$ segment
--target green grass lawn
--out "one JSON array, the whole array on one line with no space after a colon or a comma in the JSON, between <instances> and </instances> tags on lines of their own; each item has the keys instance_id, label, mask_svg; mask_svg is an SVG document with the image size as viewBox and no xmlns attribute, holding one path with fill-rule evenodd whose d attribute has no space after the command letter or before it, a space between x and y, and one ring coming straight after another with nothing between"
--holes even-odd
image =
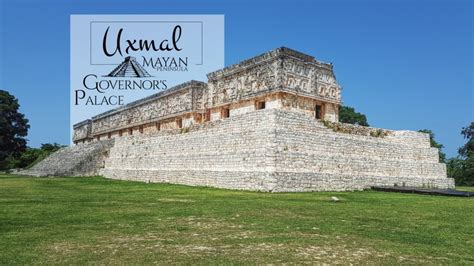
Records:
<instances>
[{"instance_id":1,"label":"green grass lawn","mask_svg":"<svg viewBox=\"0 0 474 266\"><path fill-rule=\"evenodd\" d=\"M195 264L222 263L312 263L316 262L370 264L420 263L441 264L474 264L474 199L365 191L361 192L290 193L277 194L237 191L163 184L150 184L94 178L29 178L0 175L0 264L58 264L114 264L189 263ZM339 197L342 202L335 203L330 200L331 195Z\"/></svg>"}]
</instances>

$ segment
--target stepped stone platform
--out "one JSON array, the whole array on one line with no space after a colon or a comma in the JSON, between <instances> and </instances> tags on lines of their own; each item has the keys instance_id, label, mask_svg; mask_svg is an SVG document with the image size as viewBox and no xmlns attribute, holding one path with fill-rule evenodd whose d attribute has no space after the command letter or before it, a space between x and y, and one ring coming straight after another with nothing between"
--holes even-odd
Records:
<instances>
[{"instance_id":1,"label":"stepped stone platform","mask_svg":"<svg viewBox=\"0 0 474 266\"><path fill-rule=\"evenodd\" d=\"M100 174L108 178L152 182L159 182L224 188L279 192L314 191L339 191L368 189L374 186L420 187L446 189L455 187L453 179L446 177L446 166L438 162L438 150L430 147L428 135L412 131L388 131L382 136L372 136L356 130L352 133L344 132L336 132L320 121L301 113L279 109L264 109L194 125L184 128L126 136L104 141L95 141L60 150L26 172L35 175L91 175ZM369 128L367 132L377 130Z\"/></svg>"},{"instance_id":2,"label":"stepped stone platform","mask_svg":"<svg viewBox=\"0 0 474 266\"><path fill-rule=\"evenodd\" d=\"M341 88L336 80L333 65L318 60L312 56L285 47L281 47L208 74L208 82L190 81L92 117L74 125L73 141L76 146L60 150L25 173L36 175L91 175L100 174L108 178L205 186L224 188L279 192L292 191L336 191L368 189L373 186L419 187L445 189L454 187L454 180L446 177L446 166L439 163L438 150L430 147L429 135L411 131L399 131L362 127L339 123L339 109L342 103ZM133 57L128 58L108 76L146 76L146 71L139 66Z\"/></svg>"}]
</instances>

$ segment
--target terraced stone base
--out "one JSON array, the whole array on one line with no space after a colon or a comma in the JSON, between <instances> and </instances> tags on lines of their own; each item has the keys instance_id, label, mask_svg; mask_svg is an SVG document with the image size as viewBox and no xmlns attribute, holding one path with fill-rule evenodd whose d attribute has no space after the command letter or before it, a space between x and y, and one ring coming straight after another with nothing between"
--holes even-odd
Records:
<instances>
[{"instance_id":1,"label":"terraced stone base","mask_svg":"<svg viewBox=\"0 0 474 266\"><path fill-rule=\"evenodd\" d=\"M451 178L401 178L379 177L368 177L312 173L278 172L280 173L255 172L211 171L174 171L152 170L117 170L103 169L102 174L109 178L123 180L129 180L156 183L167 183L188 185L195 186L204 186L231 189L252 190L270 192L299 192L322 191L351 191L368 189L374 186L387 186L435 188L445 189L450 188L454 188L454 184Z\"/></svg>"},{"instance_id":2,"label":"terraced stone base","mask_svg":"<svg viewBox=\"0 0 474 266\"><path fill-rule=\"evenodd\" d=\"M95 171L108 178L152 182L163 182L199 186L207 186L223 188L280 192L289 191L335 191L368 189L372 186L403 186L441 188L454 188L454 180L446 177L446 166L438 162L438 151L430 146L428 135L411 131L390 131L387 136L377 137L335 132L319 121L302 113L276 109L265 109L231 117L226 119L193 126L185 129L167 130L152 134L142 134L117 138L109 148L101 153L106 155ZM64 165L69 165L69 160L82 161L87 157L73 155L67 156L63 153ZM69 151L89 150L90 143L71 147ZM47 159L41 169L48 169L47 164L52 161Z\"/></svg>"},{"instance_id":3,"label":"terraced stone base","mask_svg":"<svg viewBox=\"0 0 474 266\"><path fill-rule=\"evenodd\" d=\"M196 126L184 131L180 130L163 132L152 136L136 136L118 139L110 152L110 156L100 173L109 178L208 186L224 188L269 191L326 191L359 190L374 186L389 185L446 188L454 187L454 180L446 178L446 165L438 163L438 151L430 147L428 135L416 132L406 131L395 131L383 138L335 132L327 128L320 122L304 114L276 109L268 109L240 115L214 122Z\"/></svg>"},{"instance_id":4,"label":"terraced stone base","mask_svg":"<svg viewBox=\"0 0 474 266\"><path fill-rule=\"evenodd\" d=\"M272 175L275 180L273 192L291 192L314 191L348 191L369 189L374 186L396 186L405 187L403 186L430 188L436 188L443 189L454 188L454 180L451 178L432 178L410 177L399 177L395 178L391 177L376 177L340 175L331 174L305 173L279 172Z\"/></svg>"},{"instance_id":5,"label":"terraced stone base","mask_svg":"<svg viewBox=\"0 0 474 266\"><path fill-rule=\"evenodd\" d=\"M204 186L231 189L267 191L272 191L274 188L274 180L270 173L264 172L252 172L220 171L183 171L177 170L173 171L165 170L131 170L103 169L102 174L108 178L124 180L131 180L156 183L169 183L196 186Z\"/></svg>"}]
</instances>

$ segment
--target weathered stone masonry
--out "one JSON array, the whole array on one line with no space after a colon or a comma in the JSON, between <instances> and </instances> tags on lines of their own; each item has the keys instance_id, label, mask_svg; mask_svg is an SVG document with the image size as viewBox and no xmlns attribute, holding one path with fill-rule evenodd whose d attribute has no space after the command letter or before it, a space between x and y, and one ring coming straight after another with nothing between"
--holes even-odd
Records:
<instances>
[{"instance_id":1,"label":"weathered stone masonry","mask_svg":"<svg viewBox=\"0 0 474 266\"><path fill-rule=\"evenodd\" d=\"M150 96L124 106L98 115L89 120L84 121L74 125L74 130L73 141L77 144L98 140L118 137L140 133L153 133L163 129L179 128L193 124L201 121L203 111L204 91L206 84L202 82L194 81L190 81L165 91Z\"/></svg>"},{"instance_id":2,"label":"weathered stone masonry","mask_svg":"<svg viewBox=\"0 0 474 266\"><path fill-rule=\"evenodd\" d=\"M140 133L155 133L163 129L170 129L186 127L194 124L212 121L261 109L269 109L276 108L305 113L310 116L337 122L338 116L338 107L341 101L340 88L336 81L333 71L332 65L320 62L309 56L287 48L279 48L227 68L208 74L209 83L194 81L187 82L165 91L101 114L75 125L73 141L77 144L108 138L112 138Z\"/></svg>"},{"instance_id":3,"label":"weathered stone masonry","mask_svg":"<svg viewBox=\"0 0 474 266\"><path fill-rule=\"evenodd\" d=\"M208 74L208 83L191 81L125 106L99 115L75 125L73 141L79 145L59 151L63 160L79 160L81 151L96 161L91 170L90 164L86 164L87 172L76 165L73 170L64 169L69 175L100 174L108 178L209 186L225 188L270 191L300 191L353 190L364 189L376 185L388 185L448 188L454 186L453 180L446 177L446 165L438 163L438 150L430 147L428 134L409 131L395 131L361 127L338 123L338 108L341 102L340 87L335 80L332 65L319 62L312 57L286 48L279 48L227 68ZM61 174L61 167L57 167L58 156L54 154L29 172L36 175ZM48 172L48 163L55 170Z\"/></svg>"}]
</instances>

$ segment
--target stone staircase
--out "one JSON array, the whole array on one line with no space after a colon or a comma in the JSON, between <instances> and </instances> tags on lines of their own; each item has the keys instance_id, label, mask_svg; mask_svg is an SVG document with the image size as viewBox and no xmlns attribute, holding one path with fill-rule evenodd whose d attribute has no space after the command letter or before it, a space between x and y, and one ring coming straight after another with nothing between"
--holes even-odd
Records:
<instances>
[{"instance_id":1,"label":"stone staircase","mask_svg":"<svg viewBox=\"0 0 474 266\"><path fill-rule=\"evenodd\" d=\"M29 169L18 172L17 174L33 176L88 176L97 175L100 168L104 167L105 160L108 156L109 150L114 144L114 139L104 140L63 148L55 152Z\"/></svg>"}]
</instances>

